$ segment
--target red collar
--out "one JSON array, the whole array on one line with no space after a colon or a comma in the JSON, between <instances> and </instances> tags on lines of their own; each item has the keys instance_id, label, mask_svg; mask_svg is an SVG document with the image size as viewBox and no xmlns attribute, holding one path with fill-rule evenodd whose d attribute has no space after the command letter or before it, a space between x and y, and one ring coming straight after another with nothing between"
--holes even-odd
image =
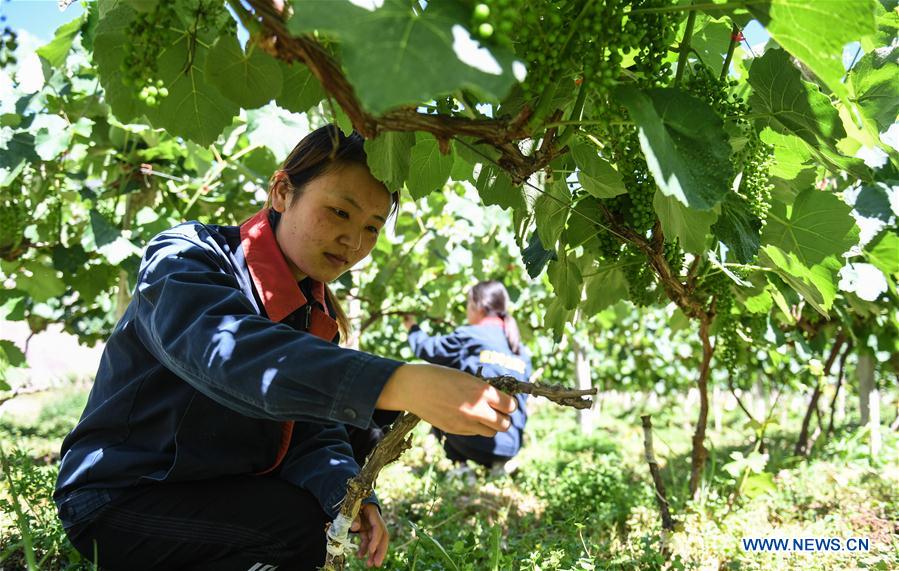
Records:
<instances>
[{"instance_id":1,"label":"red collar","mask_svg":"<svg viewBox=\"0 0 899 571\"><path fill-rule=\"evenodd\" d=\"M248 267L257 291L262 299L268 317L273 321L279 322L308 302L300 288L276 240L273 228L269 220L270 209L264 208L240 227L241 241ZM324 283L312 281L312 297L326 308Z\"/></svg>"},{"instance_id":2,"label":"red collar","mask_svg":"<svg viewBox=\"0 0 899 571\"><path fill-rule=\"evenodd\" d=\"M262 299L268 318L273 321L280 322L301 307L307 304L307 300L296 280L278 244L269 218L272 213L269 208L264 208L246 222L240 226L241 241L248 267L257 291ZM311 295L326 311L310 306L311 310L307 315L308 333L331 342L339 329L335 320L328 315L325 300L325 287L323 283L312 281ZM284 421L282 425L280 446L272 466L256 474L267 474L279 466L288 451L295 421Z\"/></svg>"},{"instance_id":3,"label":"red collar","mask_svg":"<svg viewBox=\"0 0 899 571\"><path fill-rule=\"evenodd\" d=\"M498 326L505 329L505 322L502 318L495 316L486 316L475 325L493 325Z\"/></svg>"}]
</instances>

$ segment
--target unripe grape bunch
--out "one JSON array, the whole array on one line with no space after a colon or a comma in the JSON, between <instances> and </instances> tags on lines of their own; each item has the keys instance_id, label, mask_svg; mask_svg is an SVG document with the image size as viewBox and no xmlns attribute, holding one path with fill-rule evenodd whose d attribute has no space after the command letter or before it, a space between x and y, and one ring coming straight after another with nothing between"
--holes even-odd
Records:
<instances>
[{"instance_id":1,"label":"unripe grape bunch","mask_svg":"<svg viewBox=\"0 0 899 571\"><path fill-rule=\"evenodd\" d=\"M178 21L173 2L159 2L151 12L139 12L130 24L128 34L136 40L125 44L125 54L121 67L123 84L138 89L138 98L149 107L157 107L168 95L168 90L163 81L156 76L159 57L164 48L164 39L167 35L159 33L159 29L172 27Z\"/></svg>"}]
</instances>

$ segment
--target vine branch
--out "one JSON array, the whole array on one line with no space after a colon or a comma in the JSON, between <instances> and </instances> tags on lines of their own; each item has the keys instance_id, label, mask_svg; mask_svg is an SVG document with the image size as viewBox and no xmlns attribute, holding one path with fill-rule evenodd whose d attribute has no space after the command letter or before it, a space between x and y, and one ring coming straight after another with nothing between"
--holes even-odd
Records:
<instances>
[{"instance_id":1,"label":"vine branch","mask_svg":"<svg viewBox=\"0 0 899 571\"><path fill-rule=\"evenodd\" d=\"M398 459L411 445L410 433L421 420L415 414L405 412L393 423L384 437L374 448L368 456L359 474L348 481L346 495L341 504L340 512L328 529L327 536L327 557L323 571L336 571L345 568L345 554L349 544L348 534L351 525L357 516L363 500L372 494L375 482L380 472L384 467ZM585 399L581 397L595 395L598 389L574 390L554 385L521 382L512 377L499 376L481 379L499 390L510 394L521 393L545 397L561 405L577 408L589 408L593 404L592 399Z\"/></svg>"}]
</instances>

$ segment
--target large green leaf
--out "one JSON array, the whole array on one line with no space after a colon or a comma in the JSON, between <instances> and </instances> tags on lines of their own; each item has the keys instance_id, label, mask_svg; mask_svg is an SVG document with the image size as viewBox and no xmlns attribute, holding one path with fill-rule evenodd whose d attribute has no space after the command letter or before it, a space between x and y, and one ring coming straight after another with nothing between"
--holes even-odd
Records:
<instances>
[{"instance_id":1,"label":"large green leaf","mask_svg":"<svg viewBox=\"0 0 899 571\"><path fill-rule=\"evenodd\" d=\"M65 291L65 284L57 275L57 271L49 262L45 263L40 260L30 260L23 265L24 269L31 273L30 277L18 276L16 283L16 287L28 293L34 302L44 302L52 298L60 297Z\"/></svg>"},{"instance_id":2,"label":"large green leaf","mask_svg":"<svg viewBox=\"0 0 899 571\"><path fill-rule=\"evenodd\" d=\"M578 168L578 180L583 188L589 193L597 198L610 198L627 192L621 176L614 167L598 155L596 148L591 145L581 142L577 142L572 145L571 154Z\"/></svg>"},{"instance_id":3,"label":"large green leaf","mask_svg":"<svg viewBox=\"0 0 899 571\"><path fill-rule=\"evenodd\" d=\"M899 110L899 45L879 49L866 54L859 61L850 73L849 78L853 93L853 97L861 109L862 113L876 125L879 131L885 131L896 121Z\"/></svg>"},{"instance_id":4,"label":"large green leaf","mask_svg":"<svg viewBox=\"0 0 899 571\"><path fill-rule=\"evenodd\" d=\"M153 32L162 35L162 44L168 46L160 53L156 76L162 80L169 93L167 97L161 98L158 107L149 107L137 98L135 89L122 83L121 68L127 43L131 41L129 26L136 13L128 6L120 5L101 17L94 41L94 57L107 100L117 118L122 121L132 121L145 114L154 126L166 129L170 135L182 136L203 145L211 145L240 109L208 82L204 72L208 50L204 42L193 41L190 35L167 29L158 29Z\"/></svg>"},{"instance_id":5,"label":"large green leaf","mask_svg":"<svg viewBox=\"0 0 899 571\"><path fill-rule=\"evenodd\" d=\"M722 121L706 103L677 89L654 89L643 91L630 87L621 87L616 92L617 100L627 108L631 117L639 127L639 140L648 165L659 188L664 195L674 197L684 205L697 210L708 210L718 204L731 187L734 176L730 158L730 148Z\"/></svg>"},{"instance_id":6,"label":"large green leaf","mask_svg":"<svg viewBox=\"0 0 899 571\"><path fill-rule=\"evenodd\" d=\"M770 4L761 6L749 4L749 9L766 24L766 29L778 43L804 63L812 71L839 97L845 99L847 95L846 85L841 82L845 71L842 61L842 53L844 45L876 32L876 0L771 0ZM789 100L789 96L785 94L784 99ZM766 14L762 11L768 9Z\"/></svg>"},{"instance_id":7,"label":"large green leaf","mask_svg":"<svg viewBox=\"0 0 899 571\"><path fill-rule=\"evenodd\" d=\"M239 111L238 106L222 95L208 80L204 72L209 49L199 42L193 42L189 36L183 36L178 42L168 47L160 56L158 67L158 75L163 81L169 92L167 97L162 98L158 106L147 108L146 114L154 126L165 128L170 135L182 136L205 146L212 144Z\"/></svg>"},{"instance_id":8,"label":"large green leaf","mask_svg":"<svg viewBox=\"0 0 899 571\"><path fill-rule=\"evenodd\" d=\"M596 274L586 279L585 283L586 301L582 308L584 316L589 317L616 303L621 300L628 298L628 285L626 277L620 267L612 265L600 268Z\"/></svg>"},{"instance_id":9,"label":"large green leaf","mask_svg":"<svg viewBox=\"0 0 899 571\"><path fill-rule=\"evenodd\" d=\"M526 207L520 187L515 186L505 170L497 166L489 164L483 164L476 181L475 185L485 206L497 205L504 209L522 210Z\"/></svg>"},{"instance_id":10,"label":"large green leaf","mask_svg":"<svg viewBox=\"0 0 899 571\"><path fill-rule=\"evenodd\" d=\"M242 49L235 35L223 35L218 39L209 52L206 60L205 75L208 81L230 100L245 109L250 109L260 107L281 94L283 80L281 68L278 62L251 42L246 53Z\"/></svg>"},{"instance_id":11,"label":"large green leaf","mask_svg":"<svg viewBox=\"0 0 899 571\"><path fill-rule=\"evenodd\" d=\"M541 243L555 249L556 244L564 229L571 207L571 194L565 180L556 180L546 188L545 193L540 195L536 201L534 207L537 230Z\"/></svg>"},{"instance_id":12,"label":"large green leaf","mask_svg":"<svg viewBox=\"0 0 899 571\"><path fill-rule=\"evenodd\" d=\"M289 64L279 60L278 63L281 68L283 79L283 86L280 94L276 99L277 104L281 107L292 112L299 113L305 112L324 99L326 93L317 79L311 72L308 67L299 62Z\"/></svg>"},{"instance_id":13,"label":"large green leaf","mask_svg":"<svg viewBox=\"0 0 899 571\"><path fill-rule=\"evenodd\" d=\"M43 58L53 67L61 67L65 61L74 40L81 28L84 21L83 15L63 25L56 29L54 39L49 43L41 47L36 50L37 55Z\"/></svg>"},{"instance_id":14,"label":"large green leaf","mask_svg":"<svg viewBox=\"0 0 899 571\"><path fill-rule=\"evenodd\" d=\"M415 9L406 0L385 0L379 8L368 10L346 0L301 0L294 3L294 14L286 25L293 34L304 34L316 30L332 35L340 41L340 58L348 77L364 105L372 112L381 113L399 105L415 104L464 87L494 100L502 98L516 81L512 71L513 55L504 48L479 46L471 37L465 27L471 18L468 9L460 2L429 2L423 10L416 2Z\"/></svg>"},{"instance_id":15,"label":"large green leaf","mask_svg":"<svg viewBox=\"0 0 899 571\"><path fill-rule=\"evenodd\" d=\"M769 174L787 181L791 181L797 178L802 172L814 167L811 163L813 157L803 140L794 135L778 133L769 127L765 127L760 134L761 140L773 147L774 159L773 163L769 169Z\"/></svg>"},{"instance_id":16,"label":"large green leaf","mask_svg":"<svg viewBox=\"0 0 899 571\"><path fill-rule=\"evenodd\" d=\"M401 188L409 173L411 150L415 144L415 135L410 132L401 132L389 131L372 140L366 140L364 145L370 170L375 177L386 184L390 189Z\"/></svg>"},{"instance_id":17,"label":"large green leaf","mask_svg":"<svg viewBox=\"0 0 899 571\"><path fill-rule=\"evenodd\" d=\"M526 248L522 249L522 257L528 274L531 278L535 278L541 273L548 262L553 259L556 255L554 250L546 250L543 246L539 237L538 233L534 232Z\"/></svg>"},{"instance_id":18,"label":"large green leaf","mask_svg":"<svg viewBox=\"0 0 899 571\"><path fill-rule=\"evenodd\" d=\"M884 231L880 236L867 245L866 251L866 255L870 262L887 275L899 274L899 236L893 231Z\"/></svg>"},{"instance_id":19,"label":"large green leaf","mask_svg":"<svg viewBox=\"0 0 899 571\"><path fill-rule=\"evenodd\" d=\"M702 62L716 72L721 68L730 43L732 33L730 25L723 22L710 21L695 32L692 39L691 46L701 58Z\"/></svg>"},{"instance_id":20,"label":"large green leaf","mask_svg":"<svg viewBox=\"0 0 899 571\"><path fill-rule=\"evenodd\" d=\"M548 269L548 276L554 292L559 298L564 308L570 310L574 310L580 302L583 283L581 272L575 260L565 255L563 251L557 260L550 261Z\"/></svg>"},{"instance_id":21,"label":"large green leaf","mask_svg":"<svg viewBox=\"0 0 899 571\"><path fill-rule=\"evenodd\" d=\"M775 201L768 215L768 221L762 236L762 244L775 246L787 253L794 254L801 263L808 267L818 263L831 255L840 256L856 243L858 235L858 228L850 213L852 209L833 194L813 189L808 189L799 195L791 207Z\"/></svg>"},{"instance_id":22,"label":"large green leaf","mask_svg":"<svg viewBox=\"0 0 899 571\"><path fill-rule=\"evenodd\" d=\"M557 343L561 340L565 329L565 325L573 318L574 310L566 309L559 296L550 296L545 299L547 304L543 322L544 328L553 332L553 340Z\"/></svg>"},{"instance_id":23,"label":"large green leaf","mask_svg":"<svg viewBox=\"0 0 899 571\"><path fill-rule=\"evenodd\" d=\"M136 97L133 89L123 84L121 70L124 59L126 42L130 41L129 35L129 27L136 14L130 7L116 3L114 8L109 1L100 4L101 19L96 27L92 57L97 67L100 82L104 90L105 99L117 119L124 122L131 122L141 115L145 107ZM155 32L163 35L167 41L174 41L173 35L165 30L159 30Z\"/></svg>"},{"instance_id":24,"label":"large green leaf","mask_svg":"<svg viewBox=\"0 0 899 571\"><path fill-rule=\"evenodd\" d=\"M761 221L751 213L745 201L734 193L730 193L721 204L721 210L718 220L712 228L712 232L728 249L728 255L740 263L749 263L754 259L758 252L760 244L760 232L762 225Z\"/></svg>"},{"instance_id":25,"label":"large green leaf","mask_svg":"<svg viewBox=\"0 0 899 571\"><path fill-rule=\"evenodd\" d=\"M749 82L754 91L748 100L753 112L761 115L759 122L770 127L778 133L797 136L813 147L833 146L846 135L837 111L829 99L813 84L803 80L799 70L793 65L787 52L779 49L769 49L762 57L755 60L750 69Z\"/></svg>"},{"instance_id":26,"label":"large green leaf","mask_svg":"<svg viewBox=\"0 0 899 571\"><path fill-rule=\"evenodd\" d=\"M442 154L437 138L430 134L421 134L411 152L410 167L408 179L406 183L411 195L415 199L419 199L436 190L441 189L448 179L453 166L454 156L451 148L448 154Z\"/></svg>"},{"instance_id":27,"label":"large green leaf","mask_svg":"<svg viewBox=\"0 0 899 571\"><path fill-rule=\"evenodd\" d=\"M659 218L664 233L669 240L679 238L681 247L686 251L699 254L706 250L706 238L710 230L710 226L718 219L718 214L714 210L703 211L691 209L686 207L673 197L665 196L661 191L656 191L653 201L653 207Z\"/></svg>"},{"instance_id":28,"label":"large green leaf","mask_svg":"<svg viewBox=\"0 0 899 571\"><path fill-rule=\"evenodd\" d=\"M819 264L808 266L799 261L795 254L786 252L775 246L769 245L763 247L760 253L760 261L765 265L773 269L792 289L798 293L820 313L827 316L836 296L837 288L836 277L840 264L835 256L828 257Z\"/></svg>"}]
</instances>

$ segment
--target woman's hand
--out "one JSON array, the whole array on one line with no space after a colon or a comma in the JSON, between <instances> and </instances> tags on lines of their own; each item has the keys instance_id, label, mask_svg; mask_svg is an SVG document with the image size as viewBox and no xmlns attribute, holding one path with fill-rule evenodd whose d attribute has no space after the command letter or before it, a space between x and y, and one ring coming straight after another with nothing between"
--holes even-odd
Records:
<instances>
[{"instance_id":1,"label":"woman's hand","mask_svg":"<svg viewBox=\"0 0 899 571\"><path fill-rule=\"evenodd\" d=\"M407 364L398 368L387 382L376 404L377 408L388 410L406 410L418 416L444 432L460 435L479 435L491 437L499 431L507 431L511 425L510 414L516 409L517 403L515 399L471 375L450 368L428 364Z\"/></svg>"},{"instance_id":2,"label":"woman's hand","mask_svg":"<svg viewBox=\"0 0 899 571\"><path fill-rule=\"evenodd\" d=\"M362 505L360 510L350 529L351 532L359 532L361 540L357 555L360 559L367 556L366 565L380 567L383 563L387 553L389 537L385 523L381 516L377 506L371 503Z\"/></svg>"}]
</instances>

